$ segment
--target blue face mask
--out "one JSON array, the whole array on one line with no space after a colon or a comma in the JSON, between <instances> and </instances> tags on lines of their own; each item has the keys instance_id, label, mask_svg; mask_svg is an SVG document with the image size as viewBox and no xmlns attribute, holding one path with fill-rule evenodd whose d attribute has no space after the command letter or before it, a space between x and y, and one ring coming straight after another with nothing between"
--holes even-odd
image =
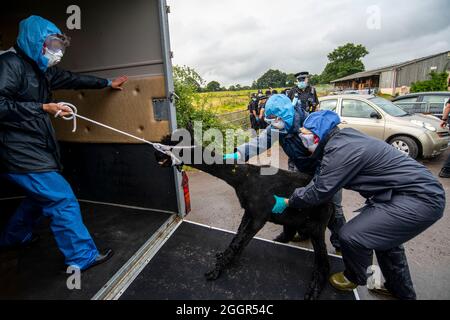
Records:
<instances>
[{"instance_id":1,"label":"blue face mask","mask_svg":"<svg viewBox=\"0 0 450 320\"><path fill-rule=\"evenodd\" d=\"M303 90L307 88L307 85L305 81L300 81L299 83L298 81L298 85L297 83L298 88Z\"/></svg>"}]
</instances>

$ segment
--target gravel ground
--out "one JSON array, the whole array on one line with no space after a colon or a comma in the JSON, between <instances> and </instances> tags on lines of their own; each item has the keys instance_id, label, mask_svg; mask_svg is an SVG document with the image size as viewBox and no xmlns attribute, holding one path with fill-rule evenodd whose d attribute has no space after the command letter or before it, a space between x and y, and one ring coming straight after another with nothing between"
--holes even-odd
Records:
<instances>
[{"instance_id":1,"label":"gravel ground","mask_svg":"<svg viewBox=\"0 0 450 320\"><path fill-rule=\"evenodd\" d=\"M450 221L449 210L447 206L444 218L428 230L405 245L414 282L419 299L450 299ZM236 231L240 223L243 213L234 190L222 181L204 173L195 171L189 172L192 206L192 212L188 215L187 220L227 230ZM365 201L359 194L345 190L343 200L345 216L349 219L355 216L354 211L362 207ZM266 239L272 239L280 233L282 228L269 222L257 236ZM422 161L434 174L438 174L449 153L435 159ZM361 299L384 299L370 293L364 288L359 288ZM279 167L287 169L287 157L281 153ZM450 179L441 179L447 194L450 190ZM309 241L295 245L311 248ZM328 243L329 252L334 253L332 246ZM263 158L262 163L267 162Z\"/></svg>"}]
</instances>

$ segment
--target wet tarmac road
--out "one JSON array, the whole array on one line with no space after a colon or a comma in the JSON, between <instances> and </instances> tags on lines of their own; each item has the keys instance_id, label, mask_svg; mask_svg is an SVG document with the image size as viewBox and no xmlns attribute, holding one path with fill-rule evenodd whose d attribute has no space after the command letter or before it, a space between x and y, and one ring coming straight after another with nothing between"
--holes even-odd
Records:
<instances>
[{"instance_id":1,"label":"wet tarmac road","mask_svg":"<svg viewBox=\"0 0 450 320\"><path fill-rule=\"evenodd\" d=\"M447 205L444 218L425 232L405 245L412 275L417 293L419 299L450 299L450 209ZM194 171L189 172L192 203L192 213L186 218L192 221L227 230L236 231L242 218L243 212L233 189L220 180L201 172ZM354 192L345 190L343 201L345 216L349 219L355 216L354 211L362 207L365 201L360 195ZM435 159L421 161L437 176L450 151ZM269 222L257 237L272 239L281 232L282 228ZM371 294L364 288L359 288L361 299L384 299L382 297ZM450 179L440 179L446 191L448 199L450 196ZM283 153L280 157L280 168L287 168L287 158ZM311 247L308 242L295 244L304 247ZM332 246L328 243L329 252L334 253Z\"/></svg>"}]
</instances>

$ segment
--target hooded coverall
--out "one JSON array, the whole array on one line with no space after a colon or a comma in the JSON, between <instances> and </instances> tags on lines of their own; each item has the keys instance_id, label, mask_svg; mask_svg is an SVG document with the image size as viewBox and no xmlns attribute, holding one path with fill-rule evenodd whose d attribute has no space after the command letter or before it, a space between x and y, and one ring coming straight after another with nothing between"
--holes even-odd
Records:
<instances>
[{"instance_id":1,"label":"hooded coverall","mask_svg":"<svg viewBox=\"0 0 450 320\"><path fill-rule=\"evenodd\" d=\"M43 46L47 36L62 33L54 24L40 17L31 16L20 23L19 34L15 48L0 55L0 177L9 180L22 188L26 197L0 236L0 246L5 247L25 243L30 240L35 225L41 216L50 217L51 227L57 244L65 259L67 265L76 266L83 270L92 265L99 253L88 231L83 223L78 202L70 186L60 174L61 166L59 149L49 115L43 111L43 104L51 102L51 91L59 89L101 89L108 86L108 80L84 75L78 75L55 67L47 68L48 61L43 54Z\"/></svg>"},{"instance_id":2,"label":"hooded coverall","mask_svg":"<svg viewBox=\"0 0 450 320\"><path fill-rule=\"evenodd\" d=\"M415 293L405 253L402 244L412 239L427 229L443 216L446 201L443 187L426 167L382 141L368 136L351 128L339 130L334 123L326 120L338 116L329 111L316 113L305 122L305 127L317 135L322 136L326 144L323 151L320 172L310 186L296 190L289 201L290 206L298 209L316 206L330 199L338 189L344 188L358 192L367 199L367 205L362 209L360 214L345 225L340 232L340 238L347 279L358 285L367 285L368 269L372 264L373 251L375 251L381 269L386 280L385 287L399 299L416 299Z\"/></svg>"},{"instance_id":3,"label":"hooded coverall","mask_svg":"<svg viewBox=\"0 0 450 320\"><path fill-rule=\"evenodd\" d=\"M309 114L303 110L298 103L295 107L287 96L278 94L271 97L266 104L266 116L274 115L283 119L286 124L286 130L273 134L273 128L269 126L266 130L246 144L236 148L246 161L253 157L263 153L274 145L278 141L286 154L299 171L312 176L316 174L320 160L315 155L311 156L309 151L303 144L299 136L300 130ZM338 190L335 194L332 200L336 207L335 216L328 226L332 234L330 240L334 247L339 251L340 245L338 233L345 223L345 219L342 207L342 191ZM295 235L296 230L292 230L288 227L284 227L284 233L288 238Z\"/></svg>"}]
</instances>

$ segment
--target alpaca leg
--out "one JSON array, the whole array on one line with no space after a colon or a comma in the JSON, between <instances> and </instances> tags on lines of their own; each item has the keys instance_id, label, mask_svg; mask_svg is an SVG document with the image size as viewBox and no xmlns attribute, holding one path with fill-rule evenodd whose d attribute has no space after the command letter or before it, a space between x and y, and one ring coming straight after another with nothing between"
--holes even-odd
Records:
<instances>
[{"instance_id":1,"label":"alpaca leg","mask_svg":"<svg viewBox=\"0 0 450 320\"><path fill-rule=\"evenodd\" d=\"M251 219L251 216L246 212L244 212L244 214L237 232L235 237L233 238L232 243L234 242L247 226ZM216 256L217 259L222 259L224 255L224 252L220 252L222 253L218 253Z\"/></svg>"},{"instance_id":2,"label":"alpaca leg","mask_svg":"<svg viewBox=\"0 0 450 320\"><path fill-rule=\"evenodd\" d=\"M233 239L229 247L225 250L223 254L219 254L217 257L215 268L211 271L205 274L207 280L215 280L219 278L224 269L230 265L233 261L243 250L258 232L262 229L265 224L265 221L257 221L251 218L243 219L242 224L237 235Z\"/></svg>"},{"instance_id":3,"label":"alpaca leg","mask_svg":"<svg viewBox=\"0 0 450 320\"><path fill-rule=\"evenodd\" d=\"M305 296L305 300L316 300L319 296L326 284L329 273L330 268L329 263L325 240L325 230L324 228L318 232L314 232L311 237L312 244L314 249L314 269L312 279L308 290Z\"/></svg>"}]
</instances>

